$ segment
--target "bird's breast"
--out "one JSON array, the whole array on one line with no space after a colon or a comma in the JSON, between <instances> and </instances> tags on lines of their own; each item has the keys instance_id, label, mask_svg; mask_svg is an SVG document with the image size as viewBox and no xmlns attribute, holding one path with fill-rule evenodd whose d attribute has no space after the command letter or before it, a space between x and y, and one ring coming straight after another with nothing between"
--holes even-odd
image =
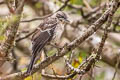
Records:
<instances>
[{"instance_id":1,"label":"bird's breast","mask_svg":"<svg viewBox=\"0 0 120 80\"><path fill-rule=\"evenodd\" d=\"M56 26L56 28L54 32L53 41L55 41L55 42L60 40L61 37L64 30L64 26L61 24L60 24Z\"/></svg>"}]
</instances>

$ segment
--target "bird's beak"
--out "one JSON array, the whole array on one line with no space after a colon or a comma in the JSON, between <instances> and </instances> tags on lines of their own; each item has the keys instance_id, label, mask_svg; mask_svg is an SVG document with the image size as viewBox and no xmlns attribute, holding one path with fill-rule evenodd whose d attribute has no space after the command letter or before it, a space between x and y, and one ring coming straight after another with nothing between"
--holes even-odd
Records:
<instances>
[{"instance_id":1,"label":"bird's beak","mask_svg":"<svg viewBox=\"0 0 120 80\"><path fill-rule=\"evenodd\" d=\"M70 22L67 18L65 21L65 23L70 24Z\"/></svg>"}]
</instances>

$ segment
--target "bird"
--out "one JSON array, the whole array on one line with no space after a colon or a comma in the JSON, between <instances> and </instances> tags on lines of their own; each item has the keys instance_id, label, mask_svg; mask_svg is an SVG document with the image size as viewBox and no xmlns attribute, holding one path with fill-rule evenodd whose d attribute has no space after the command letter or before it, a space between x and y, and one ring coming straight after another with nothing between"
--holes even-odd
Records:
<instances>
[{"instance_id":1,"label":"bird","mask_svg":"<svg viewBox=\"0 0 120 80\"><path fill-rule=\"evenodd\" d=\"M37 55L40 54L41 51L47 43L54 42L58 43L57 42L59 39L60 41L60 38L64 30L64 24L69 23L71 22L68 20L68 16L65 12L61 11L59 11L55 13L49 17L45 18L38 27L35 31L33 35L32 36L32 40L31 38L32 44L32 57L27 69L27 72L28 74L31 73L31 72L33 68L33 66L36 60Z\"/></svg>"}]
</instances>

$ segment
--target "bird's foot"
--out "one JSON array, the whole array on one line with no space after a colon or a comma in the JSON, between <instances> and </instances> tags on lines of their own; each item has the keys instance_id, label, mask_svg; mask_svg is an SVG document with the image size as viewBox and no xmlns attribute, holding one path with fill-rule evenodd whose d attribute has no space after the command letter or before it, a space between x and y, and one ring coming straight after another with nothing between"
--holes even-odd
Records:
<instances>
[{"instance_id":1,"label":"bird's foot","mask_svg":"<svg viewBox=\"0 0 120 80\"><path fill-rule=\"evenodd\" d=\"M49 44L58 50L62 49L63 48L58 46L60 45L56 43L53 44L51 43Z\"/></svg>"},{"instance_id":2,"label":"bird's foot","mask_svg":"<svg viewBox=\"0 0 120 80\"><path fill-rule=\"evenodd\" d=\"M56 56L59 56L59 53L62 49L63 48L58 45L60 44L55 43L56 48L58 52L57 51Z\"/></svg>"},{"instance_id":3,"label":"bird's foot","mask_svg":"<svg viewBox=\"0 0 120 80\"><path fill-rule=\"evenodd\" d=\"M58 53L57 51L56 56L59 56L59 52L61 51L62 47L58 46L60 45L56 43L52 44L54 43L49 43L50 45L57 49Z\"/></svg>"}]
</instances>

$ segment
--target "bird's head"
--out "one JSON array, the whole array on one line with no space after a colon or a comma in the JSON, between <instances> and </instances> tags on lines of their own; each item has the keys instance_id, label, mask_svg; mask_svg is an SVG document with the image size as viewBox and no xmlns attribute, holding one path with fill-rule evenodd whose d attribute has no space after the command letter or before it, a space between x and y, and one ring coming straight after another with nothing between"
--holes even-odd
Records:
<instances>
[{"instance_id":1,"label":"bird's head","mask_svg":"<svg viewBox=\"0 0 120 80\"><path fill-rule=\"evenodd\" d=\"M59 19L58 20L62 22L63 23L70 23L70 20L69 22L68 17L66 13L62 11L58 11L57 13L56 11L55 17Z\"/></svg>"}]
</instances>

